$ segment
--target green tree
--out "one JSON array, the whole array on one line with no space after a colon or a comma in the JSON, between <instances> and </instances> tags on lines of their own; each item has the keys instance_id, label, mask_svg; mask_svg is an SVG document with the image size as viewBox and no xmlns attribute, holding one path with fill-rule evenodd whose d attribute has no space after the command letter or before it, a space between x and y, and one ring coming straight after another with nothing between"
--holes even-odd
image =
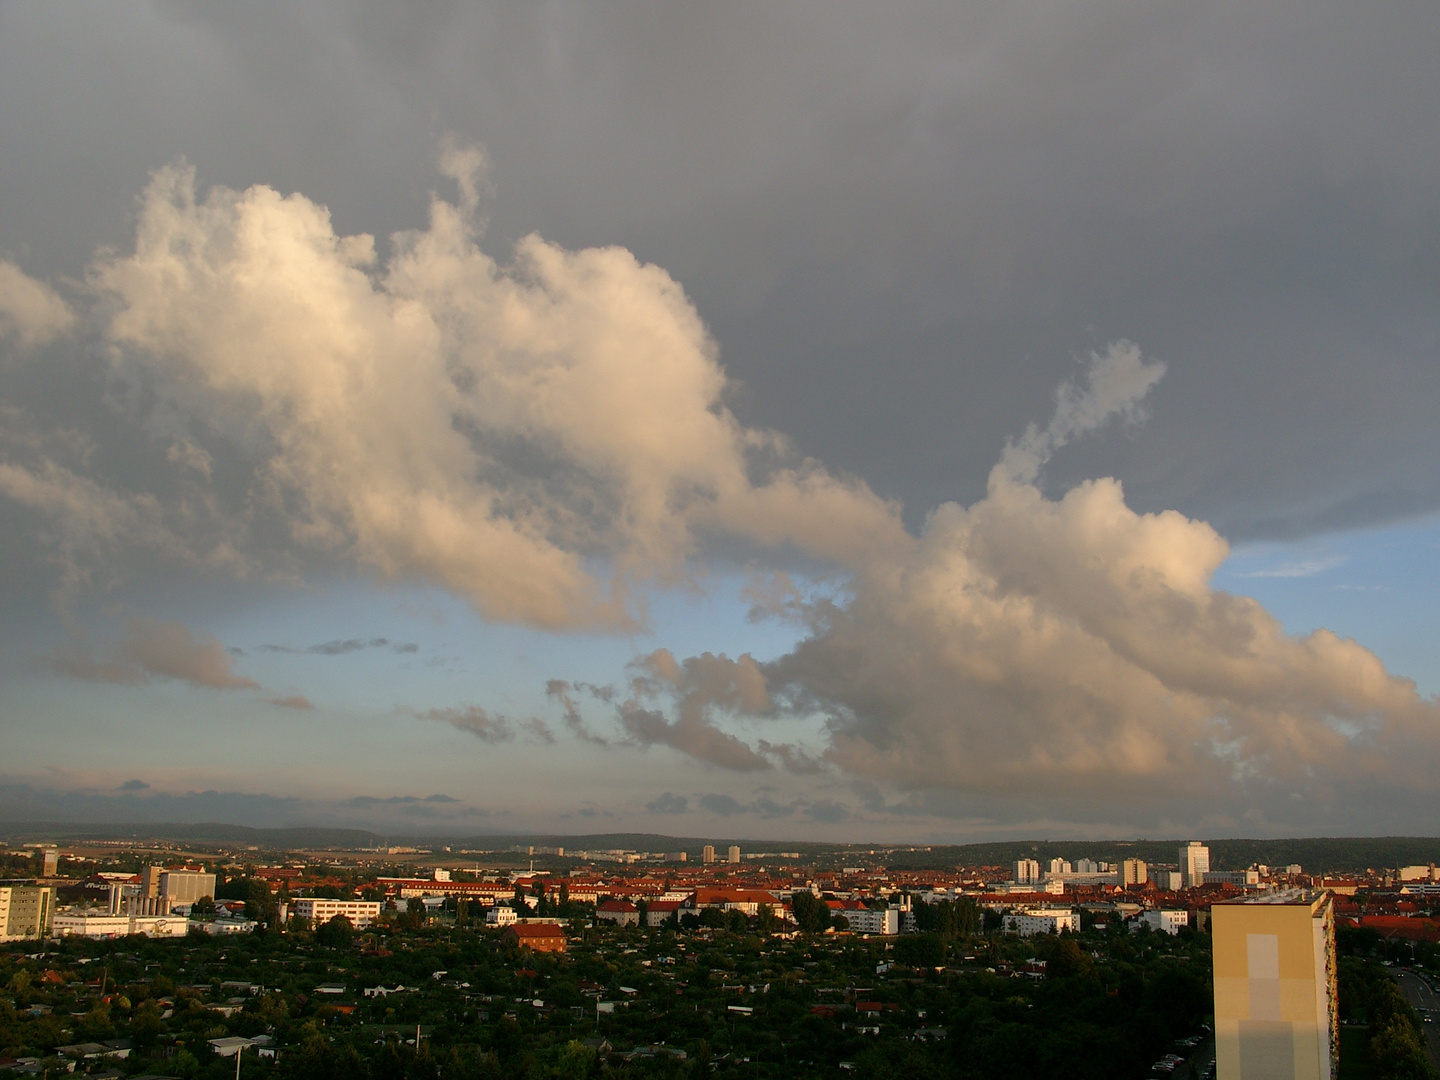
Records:
<instances>
[{"instance_id":1,"label":"green tree","mask_svg":"<svg viewBox=\"0 0 1440 1080\"><path fill-rule=\"evenodd\" d=\"M831 913L824 901L805 891L796 891L792 897L792 910L797 924L801 930L811 933L820 933L831 926Z\"/></svg>"},{"instance_id":2,"label":"green tree","mask_svg":"<svg viewBox=\"0 0 1440 1080\"><path fill-rule=\"evenodd\" d=\"M315 938L317 943L331 948L348 948L353 942L354 930L351 922L345 915L336 915L315 931Z\"/></svg>"}]
</instances>

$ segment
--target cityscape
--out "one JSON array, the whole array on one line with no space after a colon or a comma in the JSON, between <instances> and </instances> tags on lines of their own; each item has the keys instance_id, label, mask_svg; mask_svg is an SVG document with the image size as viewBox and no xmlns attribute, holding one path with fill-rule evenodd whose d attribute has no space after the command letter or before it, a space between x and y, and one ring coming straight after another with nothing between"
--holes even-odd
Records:
<instances>
[{"instance_id":1,"label":"cityscape","mask_svg":"<svg viewBox=\"0 0 1440 1080\"><path fill-rule=\"evenodd\" d=\"M849 1080L1440 1080L1440 46L1440 4L1098 0L621 0L0 2L0 1076L113 1080Z\"/></svg>"},{"instance_id":2,"label":"cityscape","mask_svg":"<svg viewBox=\"0 0 1440 1080\"><path fill-rule=\"evenodd\" d=\"M111 838L59 844L14 838L5 852L0 973L8 990L0 1067L20 1076L80 1070L94 1076L349 1075L479 1077L515 1075L992 1075L1019 1052L1029 1069L1058 1069L1068 1075L1213 1078L1217 1075L1347 1076L1359 1061L1381 1076L1428 1076L1435 1065L1440 967L1440 871L1434 862L1361 868L1376 843L1286 840L1258 846L1337 862L1220 868L1243 849L1236 842L1120 843L1112 860L1090 857L1096 844L1011 844L1024 854L998 866L961 861L996 850L806 846L805 852L670 839L670 851L598 846L619 837L548 838L496 848L451 845L269 851L261 846ZM1435 852L1440 840L1389 840L1395 853Z\"/></svg>"}]
</instances>

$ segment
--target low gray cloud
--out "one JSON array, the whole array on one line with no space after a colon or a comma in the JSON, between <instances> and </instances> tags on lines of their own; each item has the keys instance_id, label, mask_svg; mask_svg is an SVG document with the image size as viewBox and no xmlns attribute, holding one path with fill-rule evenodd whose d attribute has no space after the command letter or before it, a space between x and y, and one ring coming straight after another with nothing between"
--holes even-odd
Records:
<instances>
[{"instance_id":1,"label":"low gray cloud","mask_svg":"<svg viewBox=\"0 0 1440 1080\"><path fill-rule=\"evenodd\" d=\"M461 801L445 794L434 794L426 797L408 796L392 796L386 797L362 796L355 796L344 801L344 805L359 806L394 805L407 805L427 803L444 804L457 804Z\"/></svg>"},{"instance_id":2,"label":"low gray cloud","mask_svg":"<svg viewBox=\"0 0 1440 1080\"><path fill-rule=\"evenodd\" d=\"M148 783L137 779L130 779L119 785L119 790L129 792L134 792L146 790L151 786Z\"/></svg>"},{"instance_id":3,"label":"low gray cloud","mask_svg":"<svg viewBox=\"0 0 1440 1080\"><path fill-rule=\"evenodd\" d=\"M852 815L846 806L829 800L824 800L810 804L805 810L805 815L815 821L830 824L846 821L850 819Z\"/></svg>"},{"instance_id":4,"label":"low gray cloud","mask_svg":"<svg viewBox=\"0 0 1440 1080\"><path fill-rule=\"evenodd\" d=\"M746 808L740 802L728 794L712 793L700 797L698 801L701 808L713 814L724 816L729 816L743 812Z\"/></svg>"},{"instance_id":5,"label":"low gray cloud","mask_svg":"<svg viewBox=\"0 0 1440 1080\"><path fill-rule=\"evenodd\" d=\"M646 809L652 813L669 814L678 814L688 812L689 808L688 798L666 792L646 804Z\"/></svg>"}]
</instances>

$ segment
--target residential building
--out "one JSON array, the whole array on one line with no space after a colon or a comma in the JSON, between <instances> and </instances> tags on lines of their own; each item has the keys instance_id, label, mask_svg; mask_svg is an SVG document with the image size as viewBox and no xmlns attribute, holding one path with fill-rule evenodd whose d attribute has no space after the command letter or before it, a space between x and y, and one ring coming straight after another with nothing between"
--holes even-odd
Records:
<instances>
[{"instance_id":1,"label":"residential building","mask_svg":"<svg viewBox=\"0 0 1440 1080\"><path fill-rule=\"evenodd\" d=\"M513 907L506 905L496 905L491 907L486 911L485 922L487 926L505 927L514 924L519 918L517 911Z\"/></svg>"},{"instance_id":2,"label":"residential building","mask_svg":"<svg viewBox=\"0 0 1440 1080\"><path fill-rule=\"evenodd\" d=\"M1336 1075L1338 1042L1333 902L1329 891L1289 890L1280 893L1216 903L1211 908L1214 973L1214 1006L1218 1080L1265 1080L1279 1076L1299 1080L1329 1080Z\"/></svg>"},{"instance_id":3,"label":"residential building","mask_svg":"<svg viewBox=\"0 0 1440 1080\"><path fill-rule=\"evenodd\" d=\"M629 901L613 899L609 899L598 904L596 910L596 919L622 926L638 925L640 921L640 912L638 907Z\"/></svg>"},{"instance_id":4,"label":"residential building","mask_svg":"<svg viewBox=\"0 0 1440 1080\"><path fill-rule=\"evenodd\" d=\"M1013 881L1018 884L1029 884L1038 883L1041 879L1041 868L1039 862L1034 859L1019 859L1013 865Z\"/></svg>"},{"instance_id":5,"label":"residential building","mask_svg":"<svg viewBox=\"0 0 1440 1080\"><path fill-rule=\"evenodd\" d=\"M738 910L747 915L758 915L761 906L768 906L774 914L784 916L784 905L775 894L764 890L735 888L703 887L695 890L686 903L693 909L716 908L723 910Z\"/></svg>"},{"instance_id":6,"label":"residential building","mask_svg":"<svg viewBox=\"0 0 1440 1080\"><path fill-rule=\"evenodd\" d=\"M381 907L379 901L355 901L308 897L294 900L292 910L294 915L308 920L317 927L326 923L336 916L345 916L355 928L365 928L378 920Z\"/></svg>"},{"instance_id":7,"label":"residential building","mask_svg":"<svg viewBox=\"0 0 1440 1080\"><path fill-rule=\"evenodd\" d=\"M1246 870L1244 871L1206 871L1202 876L1204 884L1228 884L1237 886L1254 888L1259 886L1261 878L1260 872L1256 870Z\"/></svg>"},{"instance_id":8,"label":"residential building","mask_svg":"<svg viewBox=\"0 0 1440 1080\"><path fill-rule=\"evenodd\" d=\"M1004 915L1002 927L1004 931L1016 933L1023 937L1044 933L1059 933L1066 930L1078 932L1080 928L1078 915L1071 908L1032 908Z\"/></svg>"},{"instance_id":9,"label":"residential building","mask_svg":"<svg viewBox=\"0 0 1440 1080\"><path fill-rule=\"evenodd\" d=\"M504 930L501 940L506 944L512 944L538 952L565 952L567 948L567 941L563 927L558 922L528 922L513 924Z\"/></svg>"},{"instance_id":10,"label":"residential building","mask_svg":"<svg viewBox=\"0 0 1440 1080\"><path fill-rule=\"evenodd\" d=\"M1183 879L1181 887L1192 888L1204 883L1204 874L1210 870L1210 853L1208 847L1198 841L1190 841L1186 846L1179 849L1179 867Z\"/></svg>"},{"instance_id":11,"label":"residential building","mask_svg":"<svg viewBox=\"0 0 1440 1080\"><path fill-rule=\"evenodd\" d=\"M1125 886L1146 884L1148 880L1148 870L1147 865L1143 860L1136 858L1123 860L1122 867L1121 883Z\"/></svg>"},{"instance_id":12,"label":"residential building","mask_svg":"<svg viewBox=\"0 0 1440 1080\"><path fill-rule=\"evenodd\" d=\"M58 860L59 854L57 849L53 848L47 848L43 850L42 859L42 877L47 878L51 878L57 876L58 872Z\"/></svg>"},{"instance_id":13,"label":"residential building","mask_svg":"<svg viewBox=\"0 0 1440 1080\"><path fill-rule=\"evenodd\" d=\"M857 933L891 935L899 934L902 929L902 910L897 906L889 906L883 909L871 909L863 906L842 912L849 922L851 930Z\"/></svg>"},{"instance_id":14,"label":"residential building","mask_svg":"<svg viewBox=\"0 0 1440 1080\"><path fill-rule=\"evenodd\" d=\"M715 849L713 845L704 845L702 849L702 863L707 865L715 863Z\"/></svg>"},{"instance_id":15,"label":"residential building","mask_svg":"<svg viewBox=\"0 0 1440 1080\"><path fill-rule=\"evenodd\" d=\"M46 886L0 886L0 942L44 937L51 931L54 903L54 889Z\"/></svg>"},{"instance_id":16,"label":"residential building","mask_svg":"<svg viewBox=\"0 0 1440 1080\"><path fill-rule=\"evenodd\" d=\"M741 861L741 848L737 845L732 845L728 848L727 857L727 862L731 864L739 864Z\"/></svg>"},{"instance_id":17,"label":"residential building","mask_svg":"<svg viewBox=\"0 0 1440 1080\"><path fill-rule=\"evenodd\" d=\"M1139 922L1155 931L1165 933L1173 936L1178 934L1181 929L1190 926L1189 911L1184 909L1152 909L1144 912L1140 917Z\"/></svg>"},{"instance_id":18,"label":"residential building","mask_svg":"<svg viewBox=\"0 0 1440 1080\"><path fill-rule=\"evenodd\" d=\"M682 900L670 899L660 899L650 902L647 906L645 916L645 924L650 927L658 927L668 925L676 921L683 904Z\"/></svg>"}]
</instances>

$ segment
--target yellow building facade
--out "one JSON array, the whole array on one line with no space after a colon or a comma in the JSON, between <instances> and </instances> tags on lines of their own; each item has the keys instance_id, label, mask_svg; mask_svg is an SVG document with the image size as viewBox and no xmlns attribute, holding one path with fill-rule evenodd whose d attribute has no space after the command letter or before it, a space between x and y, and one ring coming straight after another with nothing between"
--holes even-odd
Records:
<instances>
[{"instance_id":1,"label":"yellow building facade","mask_svg":"<svg viewBox=\"0 0 1440 1080\"><path fill-rule=\"evenodd\" d=\"M1212 906L1217 1080L1331 1080L1336 1076L1338 1043L1333 905L1329 892L1299 891L1219 903Z\"/></svg>"}]
</instances>

